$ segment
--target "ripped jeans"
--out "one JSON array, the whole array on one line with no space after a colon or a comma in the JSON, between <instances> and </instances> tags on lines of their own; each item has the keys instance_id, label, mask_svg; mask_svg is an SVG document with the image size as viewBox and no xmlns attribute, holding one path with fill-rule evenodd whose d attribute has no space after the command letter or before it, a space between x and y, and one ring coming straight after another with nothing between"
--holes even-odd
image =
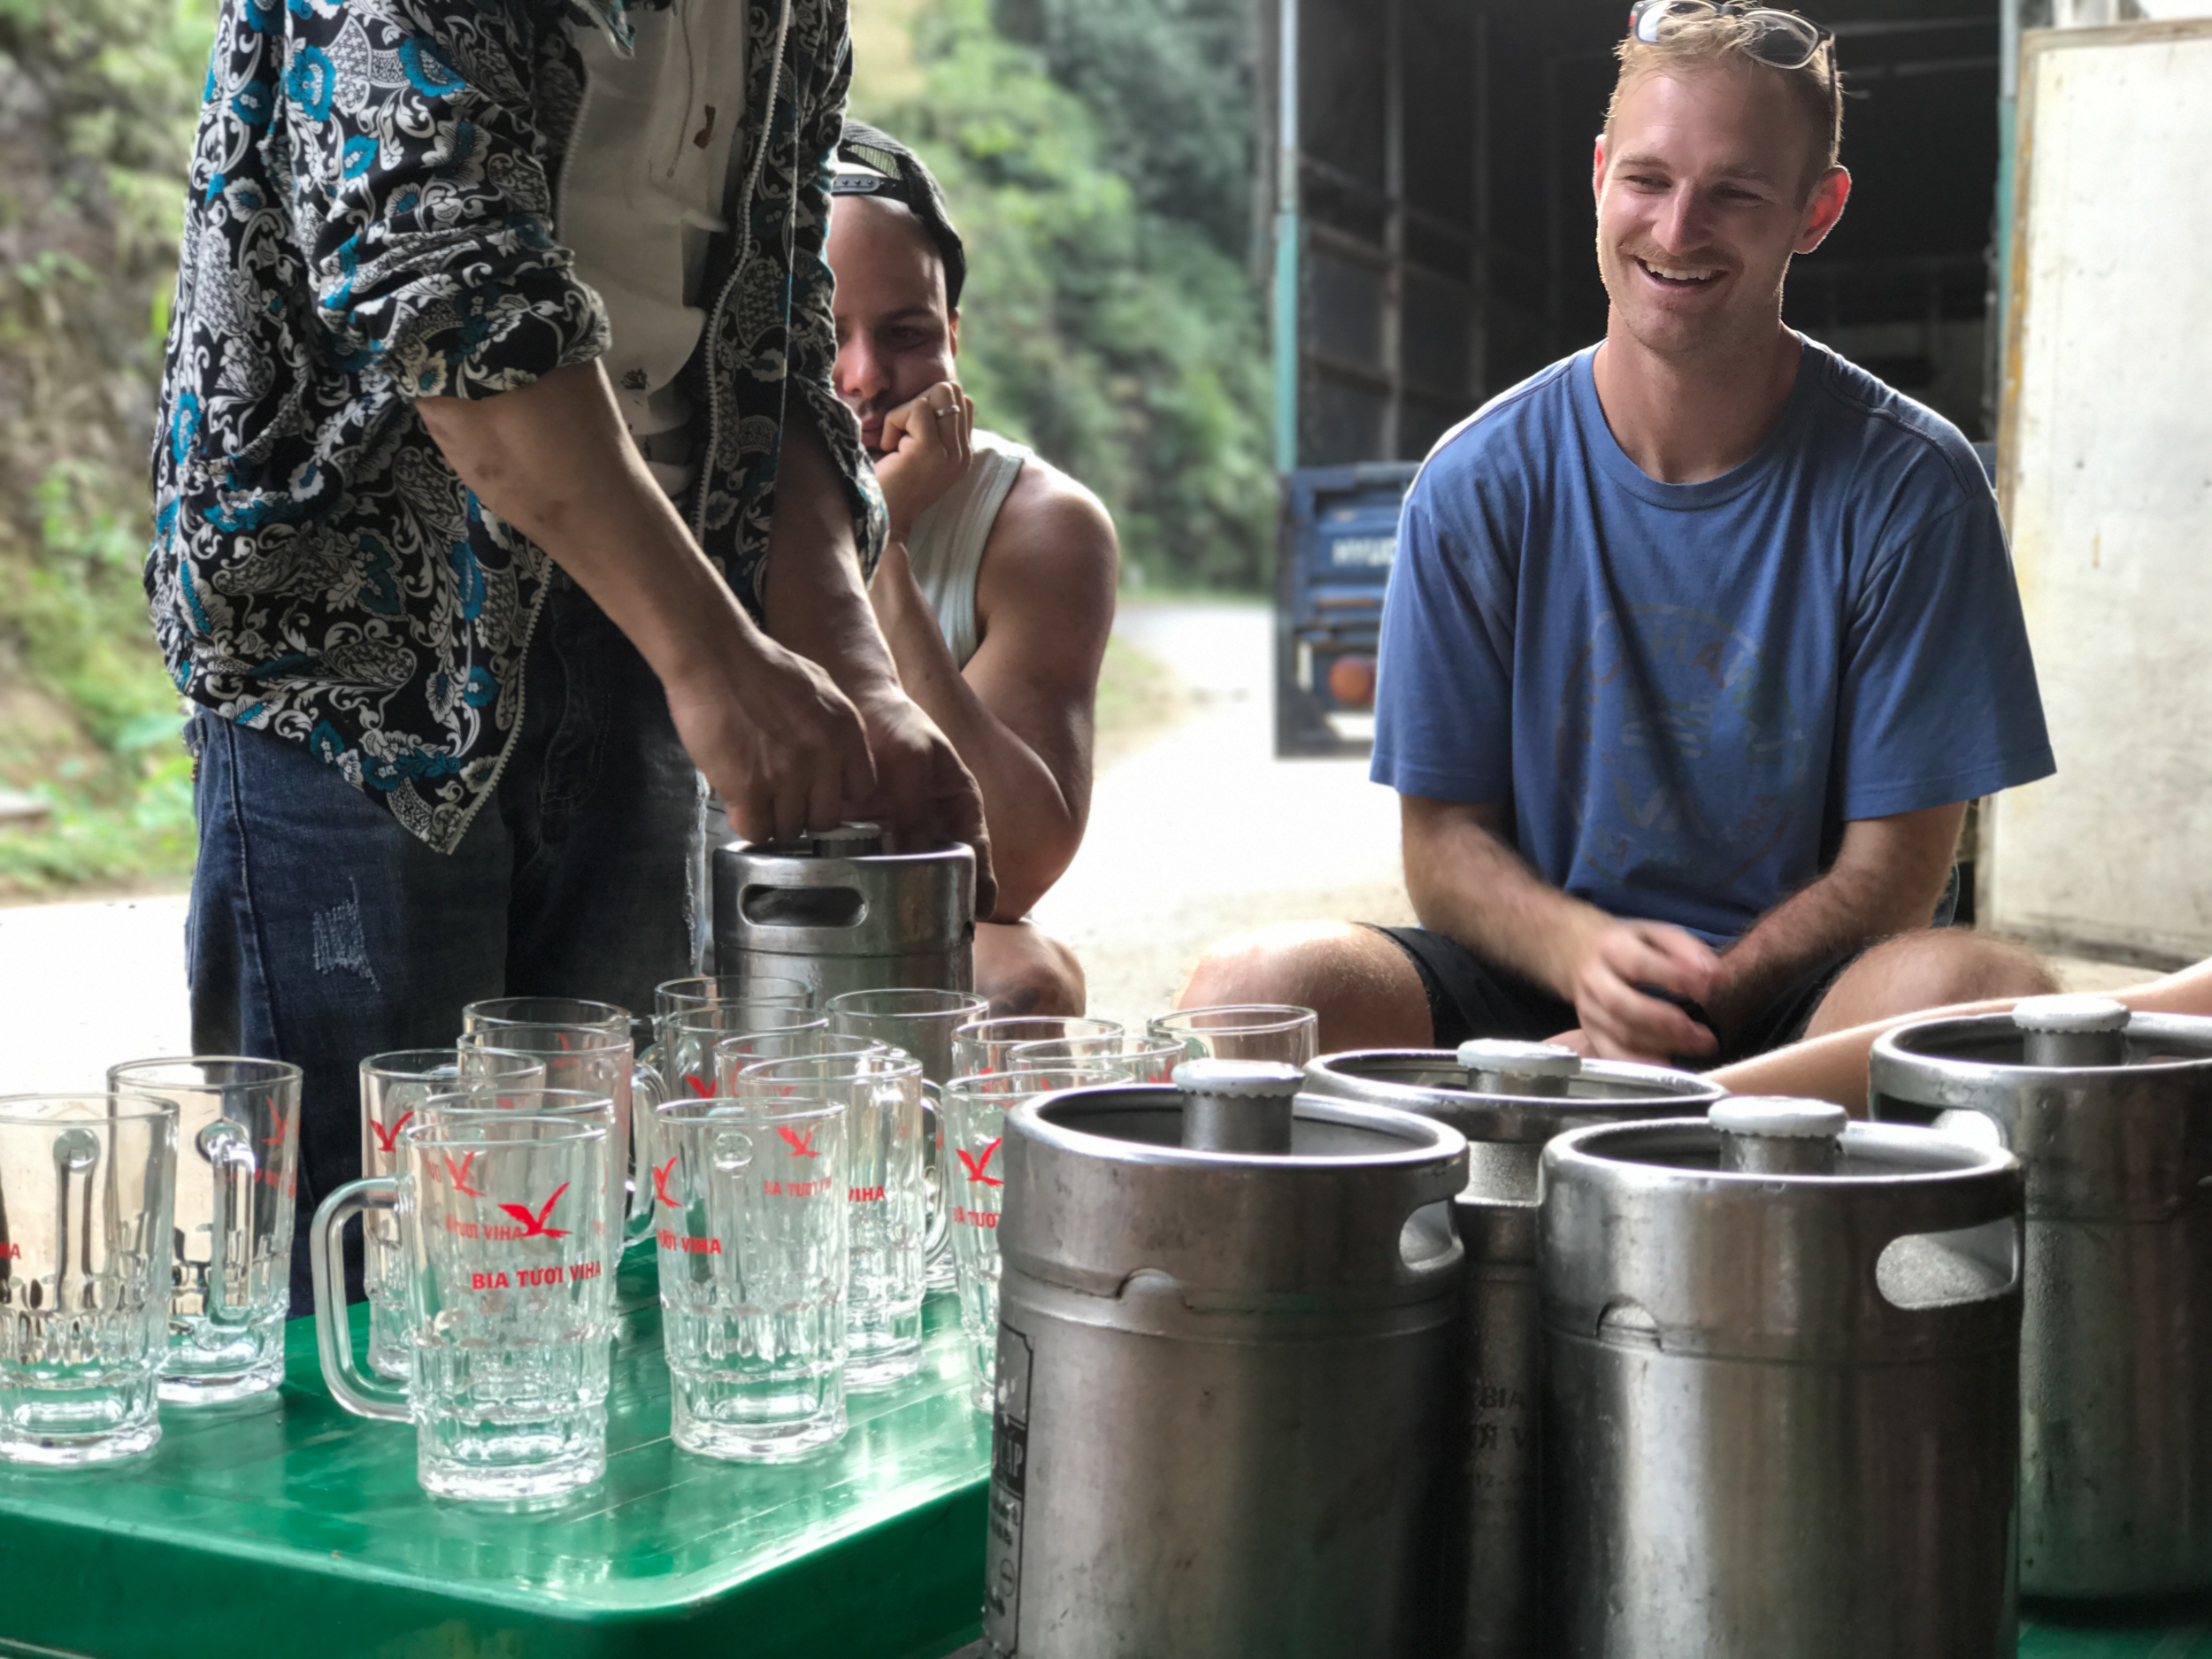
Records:
<instances>
[{"instance_id":1,"label":"ripped jeans","mask_svg":"<svg viewBox=\"0 0 2212 1659\"><path fill-rule=\"evenodd\" d=\"M320 1200L361 1171L357 1064L372 1053L453 1044L466 1002L504 995L557 995L603 999L649 1015L654 985L693 972L693 845L703 802L696 773L676 736L657 678L581 589L557 576L527 653L524 721L495 792L450 856L435 853L302 744L197 712L188 735L198 760L194 795L200 841L186 931L194 1051L288 1059L303 1067L301 1162L292 1271L294 1312L311 1309L305 1251L308 1222ZM359 1296L357 1260L349 1262L349 1294Z\"/></svg>"}]
</instances>

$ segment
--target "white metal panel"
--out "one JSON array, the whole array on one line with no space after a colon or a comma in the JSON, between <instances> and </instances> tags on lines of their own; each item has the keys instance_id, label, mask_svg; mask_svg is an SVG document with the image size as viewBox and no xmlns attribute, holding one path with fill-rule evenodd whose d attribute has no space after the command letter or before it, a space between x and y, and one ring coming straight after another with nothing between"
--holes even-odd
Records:
<instances>
[{"instance_id":1,"label":"white metal panel","mask_svg":"<svg viewBox=\"0 0 2212 1659\"><path fill-rule=\"evenodd\" d=\"M2160 961L2212 955L2212 227L2204 211L2212 198L2212 22L2171 22L2029 35L2022 70L2021 145L2001 441L2001 493L2059 768L2056 778L2001 795L1990 817L1985 924L2039 939Z\"/></svg>"}]
</instances>

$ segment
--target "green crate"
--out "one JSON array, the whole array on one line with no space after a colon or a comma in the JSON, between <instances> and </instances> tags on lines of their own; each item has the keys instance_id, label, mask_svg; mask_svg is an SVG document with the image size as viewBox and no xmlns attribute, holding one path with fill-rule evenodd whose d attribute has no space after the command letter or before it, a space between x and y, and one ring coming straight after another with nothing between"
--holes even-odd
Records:
<instances>
[{"instance_id":1,"label":"green crate","mask_svg":"<svg viewBox=\"0 0 2212 1659\"><path fill-rule=\"evenodd\" d=\"M103 1659L237 1659L244 1654L333 1659L937 1659L979 1632L989 1421L969 1407L964 1344L951 1298L929 1299L922 1376L896 1388L852 1396L852 1427L840 1446L794 1466L719 1464L674 1448L649 1248L623 1263L605 1479L554 1508L530 1509L429 1500L416 1484L413 1428L343 1414L322 1386L310 1319L288 1328L286 1383L276 1394L234 1406L163 1409L164 1440L150 1456L98 1471L0 1470L0 1655L88 1655ZM365 1306L352 1310L357 1354L365 1348Z\"/></svg>"}]
</instances>

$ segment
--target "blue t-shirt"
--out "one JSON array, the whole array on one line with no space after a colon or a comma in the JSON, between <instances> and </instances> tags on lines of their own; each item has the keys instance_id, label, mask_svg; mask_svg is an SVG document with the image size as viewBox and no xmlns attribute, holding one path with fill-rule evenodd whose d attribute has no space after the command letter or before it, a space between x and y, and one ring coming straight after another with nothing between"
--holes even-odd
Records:
<instances>
[{"instance_id":1,"label":"blue t-shirt","mask_svg":"<svg viewBox=\"0 0 2212 1659\"><path fill-rule=\"evenodd\" d=\"M1672 922L1721 945L1828 865L1847 822L1960 802L2054 772L2022 611L1991 490L1971 449L1953 426L1815 342L1806 342L1785 413L1756 455L1721 478L1689 485L1655 482L1620 449L1601 412L1586 349L1500 396L1438 443L1409 495L1384 612L1373 779L1408 796L1506 805L1517 849L1550 883L1615 915Z\"/></svg>"}]
</instances>

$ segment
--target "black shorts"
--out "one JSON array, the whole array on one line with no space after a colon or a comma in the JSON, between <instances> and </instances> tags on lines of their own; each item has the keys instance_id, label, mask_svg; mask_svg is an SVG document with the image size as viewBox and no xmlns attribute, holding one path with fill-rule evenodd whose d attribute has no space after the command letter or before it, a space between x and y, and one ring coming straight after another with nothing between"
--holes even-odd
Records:
<instances>
[{"instance_id":1,"label":"black shorts","mask_svg":"<svg viewBox=\"0 0 2212 1659\"><path fill-rule=\"evenodd\" d=\"M1573 1005L1510 970L1486 961L1451 938L1416 926L1376 926L1407 955L1420 977L1431 1011L1433 1048L1450 1050L1474 1036L1541 1041L1580 1025ZM1804 972L1759 1008L1718 1055L1683 1060L1684 1064L1701 1068L1731 1063L1798 1041L1834 981L1863 951L1855 949Z\"/></svg>"}]
</instances>

